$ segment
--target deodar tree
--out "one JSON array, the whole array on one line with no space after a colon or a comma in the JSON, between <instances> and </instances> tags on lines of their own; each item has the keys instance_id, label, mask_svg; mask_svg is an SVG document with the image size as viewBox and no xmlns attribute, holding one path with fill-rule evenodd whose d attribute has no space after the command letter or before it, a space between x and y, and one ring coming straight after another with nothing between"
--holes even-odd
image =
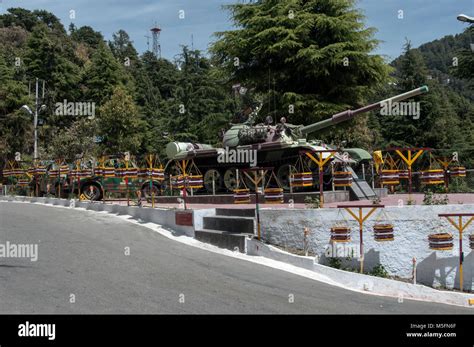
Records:
<instances>
[{"instance_id":1,"label":"deodar tree","mask_svg":"<svg viewBox=\"0 0 474 347\"><path fill-rule=\"evenodd\" d=\"M262 118L269 114L277 117L286 116L291 123L308 123L327 118L333 113L364 103L376 87L386 81L390 69L384 62L382 57L372 53L379 42L373 38L375 29L365 27L363 14L356 8L353 0L264 0L254 3L228 5L236 29L218 33L218 39L212 46L213 58L230 72L233 82L239 82L261 93L264 104L261 113ZM333 128L328 138L337 138L337 131Z\"/></svg>"}]
</instances>

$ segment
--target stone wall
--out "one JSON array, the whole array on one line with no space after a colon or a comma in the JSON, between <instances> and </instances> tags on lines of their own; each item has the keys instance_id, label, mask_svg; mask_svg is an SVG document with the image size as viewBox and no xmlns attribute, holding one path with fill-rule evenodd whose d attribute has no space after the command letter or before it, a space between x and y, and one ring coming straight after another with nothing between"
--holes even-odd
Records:
<instances>
[{"instance_id":1,"label":"stone wall","mask_svg":"<svg viewBox=\"0 0 474 347\"><path fill-rule=\"evenodd\" d=\"M365 223L363 235L364 247L364 270L369 271L377 264L382 264L390 275L406 279L412 279L412 260L415 256L417 260L417 282L436 287L459 287L459 239L458 232L443 218L438 217L438 213L474 212L474 205L438 205L436 206L415 206L389 207L385 208L387 217L381 215L377 210ZM303 249L304 227L308 227L310 231L309 240L309 251L315 253L318 262L322 264L328 264L329 256L336 255L342 260L342 267L359 269L359 245L360 241L358 225L345 210L327 209L299 209L287 210L265 209L261 210L262 236L265 241L284 248ZM463 234L464 269L464 289L474 289L474 256L469 247L469 234L474 231L474 221ZM330 254L333 248L328 251L331 226L341 221L347 223L352 229L352 241L344 244L338 244L339 253ZM433 251L428 248L428 235L437 232L451 232L454 236L454 247L452 251ZM373 238L372 228L376 220L386 221L388 216L389 221L394 224L395 240L390 242L376 242ZM348 260L341 251L346 251L345 255L355 255Z\"/></svg>"}]
</instances>

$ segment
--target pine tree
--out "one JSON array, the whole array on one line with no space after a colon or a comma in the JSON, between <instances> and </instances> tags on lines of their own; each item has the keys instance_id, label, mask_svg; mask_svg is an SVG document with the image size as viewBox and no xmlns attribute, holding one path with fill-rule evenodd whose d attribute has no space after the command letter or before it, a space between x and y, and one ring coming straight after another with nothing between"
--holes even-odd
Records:
<instances>
[{"instance_id":1,"label":"pine tree","mask_svg":"<svg viewBox=\"0 0 474 347\"><path fill-rule=\"evenodd\" d=\"M47 102L48 106L51 106L56 102L62 101L64 99L74 100L78 95L77 86L80 77L79 68L68 59L72 53L66 50L71 47L65 44L66 36L59 36L51 31L43 24L39 24L34 29L27 43L28 49L24 60L27 67L27 71L28 75L46 81L48 89Z\"/></svg>"},{"instance_id":2,"label":"pine tree","mask_svg":"<svg viewBox=\"0 0 474 347\"><path fill-rule=\"evenodd\" d=\"M108 48L103 42L98 47L93 54L90 63L86 68L84 75L85 95L87 101L94 102L100 106L112 95L113 91L116 87L124 82L124 75L121 67Z\"/></svg>"},{"instance_id":3,"label":"pine tree","mask_svg":"<svg viewBox=\"0 0 474 347\"><path fill-rule=\"evenodd\" d=\"M414 101L420 103L420 113L419 118L412 115L378 115L381 127L381 132L385 140L384 146L393 145L426 147L437 148L446 148L452 145L453 140L459 130L460 123L457 115L449 98L448 93L435 79L428 79L428 71L424 60L419 50L413 49L408 40L404 47L404 55L397 60L396 82L394 86L388 90L389 96L406 92L426 84L430 87L429 93L404 102Z\"/></svg>"},{"instance_id":4,"label":"pine tree","mask_svg":"<svg viewBox=\"0 0 474 347\"><path fill-rule=\"evenodd\" d=\"M100 45L103 44L104 39L101 33L95 31L89 26L83 26L78 29L74 27L70 27L72 40L79 43L84 43L95 49L99 48Z\"/></svg>"},{"instance_id":5,"label":"pine tree","mask_svg":"<svg viewBox=\"0 0 474 347\"><path fill-rule=\"evenodd\" d=\"M169 139L162 135L169 131L167 126L169 117L171 113L171 106L172 96L176 87L178 75L178 71L177 67L166 59L158 59L153 53L148 51L143 54L140 60L138 69L135 71L136 87L136 101L146 121L146 133L143 144L145 152L164 154L164 149Z\"/></svg>"},{"instance_id":6,"label":"pine tree","mask_svg":"<svg viewBox=\"0 0 474 347\"><path fill-rule=\"evenodd\" d=\"M0 156L11 156L14 152L28 153L29 149L32 144L31 137L32 124L31 117L25 114L19 110L21 106L30 102L27 96L27 90L23 83L13 79L14 73L11 68L6 63L2 55L0 53Z\"/></svg>"},{"instance_id":7,"label":"pine tree","mask_svg":"<svg viewBox=\"0 0 474 347\"><path fill-rule=\"evenodd\" d=\"M112 154L128 151L131 153L139 153L143 137L144 129L144 123L139 114L138 110L133 101L132 97L124 87L116 87L113 91L111 98L101 107L98 118L98 128L99 136L103 137L102 146L103 153Z\"/></svg>"},{"instance_id":8,"label":"pine tree","mask_svg":"<svg viewBox=\"0 0 474 347\"><path fill-rule=\"evenodd\" d=\"M459 57L455 57L459 59L458 66L452 68L455 75L460 78L469 81L471 89L472 90L474 86L474 53L471 49L467 49L467 42L465 48L458 52ZM466 29L466 33L470 34L470 37L474 37L474 28L472 25L470 28ZM474 43L470 41L470 45L474 45Z\"/></svg>"},{"instance_id":9,"label":"pine tree","mask_svg":"<svg viewBox=\"0 0 474 347\"><path fill-rule=\"evenodd\" d=\"M209 60L203 56L198 50L190 50L184 45L182 52L178 57L177 61L180 71L171 108L174 116L169 118L168 127L174 135L176 139L186 141L217 142L219 129L227 125L232 116L233 102L230 96L230 93L225 91L222 81L217 80L215 72L216 68L211 67Z\"/></svg>"},{"instance_id":10,"label":"pine tree","mask_svg":"<svg viewBox=\"0 0 474 347\"><path fill-rule=\"evenodd\" d=\"M118 32L113 34L113 41L109 42L109 46L113 54L120 63L123 64L129 60L134 63L136 63L138 59L138 54L127 32L123 30L119 30Z\"/></svg>"},{"instance_id":11,"label":"pine tree","mask_svg":"<svg viewBox=\"0 0 474 347\"><path fill-rule=\"evenodd\" d=\"M218 33L218 39L212 46L213 56L216 62L223 65L231 75L233 83L241 83L263 94L264 105L261 114L262 118L269 114L278 119L285 115L292 124L307 124L327 118L332 114L347 108L363 104L374 89L380 84L386 82L389 70L381 57L372 53L379 42L373 38L374 29L365 27L362 13L354 7L355 0L312 0L306 1L282 0L264 0L254 3L227 5L237 30ZM338 133L337 129L331 128L330 133L326 132L326 137L331 139L331 134ZM294 107L294 113L289 113L290 104ZM347 133L349 125L342 131Z\"/></svg>"}]
</instances>

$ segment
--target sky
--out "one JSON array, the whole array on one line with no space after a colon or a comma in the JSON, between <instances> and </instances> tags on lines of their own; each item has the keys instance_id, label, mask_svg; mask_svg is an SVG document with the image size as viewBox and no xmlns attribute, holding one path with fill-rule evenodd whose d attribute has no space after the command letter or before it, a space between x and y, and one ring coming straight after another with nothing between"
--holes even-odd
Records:
<instances>
[{"instance_id":1,"label":"sky","mask_svg":"<svg viewBox=\"0 0 474 347\"><path fill-rule=\"evenodd\" d=\"M139 53L147 50L147 36L151 35L149 29L156 24L162 29L160 40L163 57L171 59L180 52L180 45L187 45L205 51L214 39L213 33L232 29L229 13L221 7L226 4L238 2L237 0L35 0L0 0L0 13L4 13L9 7L21 7L32 10L37 9L44 9L58 16L66 29L72 21L77 27L88 25L101 32L106 39L111 39L113 33L121 29L127 31ZM378 29L375 38L383 41L374 53L385 55L388 61L400 56L406 37L416 47L423 43L461 32L466 28L466 24L456 20L456 16L461 13L474 16L474 0L357 0L357 6L366 15L366 25ZM75 14L75 19L70 19L71 9Z\"/></svg>"}]
</instances>

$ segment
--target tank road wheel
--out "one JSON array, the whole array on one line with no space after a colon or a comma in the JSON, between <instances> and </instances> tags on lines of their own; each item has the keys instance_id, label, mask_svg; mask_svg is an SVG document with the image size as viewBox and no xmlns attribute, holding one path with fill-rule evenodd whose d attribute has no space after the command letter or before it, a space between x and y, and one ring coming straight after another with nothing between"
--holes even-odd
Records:
<instances>
[{"instance_id":1,"label":"tank road wheel","mask_svg":"<svg viewBox=\"0 0 474 347\"><path fill-rule=\"evenodd\" d=\"M234 167L226 170L224 174L224 182L225 188L229 190L230 191L232 191L237 188L237 169ZM243 178L239 177L239 181Z\"/></svg>"},{"instance_id":2,"label":"tank road wheel","mask_svg":"<svg viewBox=\"0 0 474 347\"><path fill-rule=\"evenodd\" d=\"M92 183L88 183L81 187L81 195L84 195L87 200L93 201L102 200L102 192L100 186L96 184Z\"/></svg>"},{"instance_id":3,"label":"tank road wheel","mask_svg":"<svg viewBox=\"0 0 474 347\"><path fill-rule=\"evenodd\" d=\"M284 164L278 168L277 175L277 177L281 186L284 190L285 191L289 191L290 189L290 175L291 169L294 173L295 171L295 167L289 164Z\"/></svg>"},{"instance_id":4,"label":"tank road wheel","mask_svg":"<svg viewBox=\"0 0 474 347\"><path fill-rule=\"evenodd\" d=\"M213 192L213 181L214 183L214 187L216 192L222 189L222 179L221 175L217 170L213 169L210 169L205 172L203 179L204 181L204 186L207 192L212 194Z\"/></svg>"}]
</instances>

